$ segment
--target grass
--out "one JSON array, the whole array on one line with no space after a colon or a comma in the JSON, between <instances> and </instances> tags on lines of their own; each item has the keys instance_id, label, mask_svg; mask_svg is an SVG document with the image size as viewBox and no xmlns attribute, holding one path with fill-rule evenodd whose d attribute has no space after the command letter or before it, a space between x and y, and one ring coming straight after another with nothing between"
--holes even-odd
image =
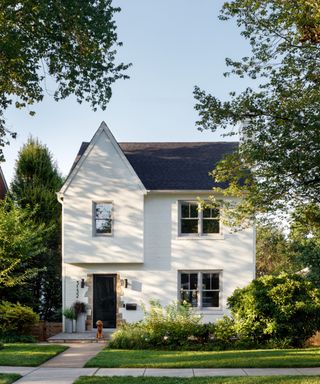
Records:
<instances>
[{"instance_id":1,"label":"grass","mask_svg":"<svg viewBox=\"0 0 320 384\"><path fill-rule=\"evenodd\" d=\"M21 344L16 343L12 344L4 344L4 348L0 352L0 366L37 366L41 364L60 353L67 349L69 347L58 345L48 345L26 344Z\"/></svg>"},{"instance_id":2,"label":"grass","mask_svg":"<svg viewBox=\"0 0 320 384\"><path fill-rule=\"evenodd\" d=\"M19 379L21 376L17 374L1 374L0 372L0 384L10 384Z\"/></svg>"},{"instance_id":3,"label":"grass","mask_svg":"<svg viewBox=\"0 0 320 384\"><path fill-rule=\"evenodd\" d=\"M114 350L106 348L93 358L87 362L86 367L102 367L109 368L113 367L130 368L147 368L233 368L300 367L313 367L320 366L320 348L293 349L253 350L225 351L174 351L152 350Z\"/></svg>"},{"instance_id":4,"label":"grass","mask_svg":"<svg viewBox=\"0 0 320 384\"><path fill-rule=\"evenodd\" d=\"M152 384L299 384L319 384L319 377L301 376L273 376L271 377L221 377L187 378L149 377L81 377L73 384Z\"/></svg>"}]
</instances>

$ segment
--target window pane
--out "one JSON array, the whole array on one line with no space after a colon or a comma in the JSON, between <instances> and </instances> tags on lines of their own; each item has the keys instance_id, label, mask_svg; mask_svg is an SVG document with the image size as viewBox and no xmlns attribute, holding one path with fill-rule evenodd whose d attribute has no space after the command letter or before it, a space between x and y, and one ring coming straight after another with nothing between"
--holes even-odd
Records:
<instances>
[{"instance_id":1,"label":"window pane","mask_svg":"<svg viewBox=\"0 0 320 384\"><path fill-rule=\"evenodd\" d=\"M218 218L219 216L219 209L213 208L207 208L203 209L203 217L206 218Z\"/></svg>"},{"instance_id":2,"label":"window pane","mask_svg":"<svg viewBox=\"0 0 320 384\"><path fill-rule=\"evenodd\" d=\"M181 288L184 289L188 289L190 288L189 281L189 274L183 273L181 275Z\"/></svg>"},{"instance_id":3,"label":"window pane","mask_svg":"<svg viewBox=\"0 0 320 384\"><path fill-rule=\"evenodd\" d=\"M220 225L219 226L219 221L214 219L203 219L203 233L219 233Z\"/></svg>"},{"instance_id":4,"label":"window pane","mask_svg":"<svg viewBox=\"0 0 320 384\"><path fill-rule=\"evenodd\" d=\"M211 274L209 273L203 273L202 278L202 289L206 290L210 290L211 288Z\"/></svg>"},{"instance_id":5,"label":"window pane","mask_svg":"<svg viewBox=\"0 0 320 384\"><path fill-rule=\"evenodd\" d=\"M197 289L198 287L198 274L196 273L190 273L190 289Z\"/></svg>"},{"instance_id":6,"label":"window pane","mask_svg":"<svg viewBox=\"0 0 320 384\"><path fill-rule=\"evenodd\" d=\"M217 273L212 273L211 276L211 289L219 289L219 274Z\"/></svg>"},{"instance_id":7,"label":"window pane","mask_svg":"<svg viewBox=\"0 0 320 384\"><path fill-rule=\"evenodd\" d=\"M202 307L219 307L219 292L217 291L203 291L202 294Z\"/></svg>"},{"instance_id":8,"label":"window pane","mask_svg":"<svg viewBox=\"0 0 320 384\"><path fill-rule=\"evenodd\" d=\"M198 220L196 219L181 219L181 233L184 234L194 233L198 233Z\"/></svg>"},{"instance_id":9,"label":"window pane","mask_svg":"<svg viewBox=\"0 0 320 384\"><path fill-rule=\"evenodd\" d=\"M189 203L190 205L190 217L194 218L198 218L198 204L196 203Z\"/></svg>"},{"instance_id":10,"label":"window pane","mask_svg":"<svg viewBox=\"0 0 320 384\"><path fill-rule=\"evenodd\" d=\"M181 206L181 217L186 218L190 217L189 216L189 204L187 203L182 203Z\"/></svg>"},{"instance_id":11,"label":"window pane","mask_svg":"<svg viewBox=\"0 0 320 384\"><path fill-rule=\"evenodd\" d=\"M112 227L111 223L111 219L108 219L104 220L96 220L96 233L111 233L111 229Z\"/></svg>"},{"instance_id":12,"label":"window pane","mask_svg":"<svg viewBox=\"0 0 320 384\"><path fill-rule=\"evenodd\" d=\"M96 203L95 207L96 209L96 219L111 219L112 211L112 204L108 203Z\"/></svg>"},{"instance_id":13,"label":"window pane","mask_svg":"<svg viewBox=\"0 0 320 384\"><path fill-rule=\"evenodd\" d=\"M185 301L189 303L193 307L197 307L198 303L198 296L197 291L193 291L189 290L190 291L182 291L181 294L181 300L182 302Z\"/></svg>"}]
</instances>

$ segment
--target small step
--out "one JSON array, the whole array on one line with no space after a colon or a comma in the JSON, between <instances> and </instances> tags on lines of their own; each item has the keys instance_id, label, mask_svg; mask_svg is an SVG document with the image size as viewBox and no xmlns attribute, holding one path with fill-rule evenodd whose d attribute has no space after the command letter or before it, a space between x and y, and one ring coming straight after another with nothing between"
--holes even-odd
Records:
<instances>
[{"instance_id":1,"label":"small step","mask_svg":"<svg viewBox=\"0 0 320 384\"><path fill-rule=\"evenodd\" d=\"M96 342L100 343L105 343L111 339L112 334L115 330L111 330L107 329L109 330L104 331L104 337L101 339L96 340L96 332L94 331L88 331L81 333L59 333L51 337L46 340L50 343L96 343Z\"/></svg>"}]
</instances>

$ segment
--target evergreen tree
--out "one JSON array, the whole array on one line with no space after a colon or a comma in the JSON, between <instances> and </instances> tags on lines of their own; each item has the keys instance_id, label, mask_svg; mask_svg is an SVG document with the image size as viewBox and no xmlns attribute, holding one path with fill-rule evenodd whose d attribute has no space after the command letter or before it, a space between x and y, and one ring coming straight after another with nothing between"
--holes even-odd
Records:
<instances>
[{"instance_id":1,"label":"evergreen tree","mask_svg":"<svg viewBox=\"0 0 320 384\"><path fill-rule=\"evenodd\" d=\"M30 138L20 151L16 164L15 173L11 188L12 197L19 206L23 208L29 206L37 211L33 218L36 225L44 225L50 229L44 239L47 251L42 253L38 258L30 260L30 267L40 269L39 274L28 282L28 289L24 288L25 304L30 305L45 319L51 319L61 305L61 207L56 197L56 192L61 188L63 180L48 148L37 140L38 139Z\"/></svg>"}]
</instances>

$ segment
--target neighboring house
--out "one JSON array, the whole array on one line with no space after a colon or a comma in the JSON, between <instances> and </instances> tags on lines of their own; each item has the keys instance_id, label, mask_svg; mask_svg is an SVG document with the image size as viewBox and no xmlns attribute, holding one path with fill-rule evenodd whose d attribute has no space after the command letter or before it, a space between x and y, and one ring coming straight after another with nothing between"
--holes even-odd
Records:
<instances>
[{"instance_id":1,"label":"neighboring house","mask_svg":"<svg viewBox=\"0 0 320 384\"><path fill-rule=\"evenodd\" d=\"M211 322L227 313L227 299L237 287L243 287L255 277L255 236L253 228L233 233L220 222L214 209L198 210L197 196L205 200L212 192L212 187L217 185L208 174L224 154L232 152L238 143L226 142L174 143L118 143L103 122L89 144L83 142L74 165L58 197L63 206L63 306L68 307L76 300L85 301L89 304L88 319L89 330L93 327L98 319L102 319L105 328L114 328L124 320L131 322L143 318L141 303L147 304L151 298L158 300L164 305L176 300L186 300L202 314L204 322Z\"/></svg>"},{"instance_id":2,"label":"neighboring house","mask_svg":"<svg viewBox=\"0 0 320 384\"><path fill-rule=\"evenodd\" d=\"M8 187L3 173L1 167L0 168L0 200L3 200L5 197L8 191Z\"/></svg>"}]
</instances>

